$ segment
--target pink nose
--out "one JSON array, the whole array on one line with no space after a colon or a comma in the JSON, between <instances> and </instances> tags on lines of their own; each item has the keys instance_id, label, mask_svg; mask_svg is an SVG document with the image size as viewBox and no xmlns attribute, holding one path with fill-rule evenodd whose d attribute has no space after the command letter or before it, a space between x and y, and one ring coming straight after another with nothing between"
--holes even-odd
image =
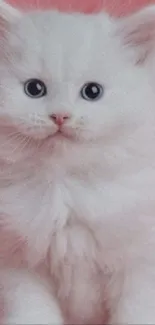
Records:
<instances>
[{"instance_id":1,"label":"pink nose","mask_svg":"<svg viewBox=\"0 0 155 325\"><path fill-rule=\"evenodd\" d=\"M67 119L69 119L70 115L69 117L69 114L62 113L58 113L56 114L52 114L50 117L56 125L60 126L64 124Z\"/></svg>"}]
</instances>

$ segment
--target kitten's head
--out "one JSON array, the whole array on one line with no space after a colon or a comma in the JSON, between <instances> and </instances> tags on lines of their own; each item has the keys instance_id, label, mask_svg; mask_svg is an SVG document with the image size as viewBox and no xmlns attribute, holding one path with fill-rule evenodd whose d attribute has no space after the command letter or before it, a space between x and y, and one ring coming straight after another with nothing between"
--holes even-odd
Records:
<instances>
[{"instance_id":1,"label":"kitten's head","mask_svg":"<svg viewBox=\"0 0 155 325\"><path fill-rule=\"evenodd\" d=\"M104 14L91 15L59 13L55 11L43 12L36 12L23 14L3 4L1 8L0 31L1 36L0 47L1 56L0 69L0 111L1 121L6 121L8 125L15 127L17 131L27 136L37 139L45 139L50 136L57 141L63 136L72 141L88 142L110 137L115 137L119 130L127 127L131 128L141 122L144 117L148 95L147 86L143 72L139 65L148 59L149 53L151 51L153 34L155 29L155 19L154 8L120 21L112 19Z\"/></svg>"}]
</instances>

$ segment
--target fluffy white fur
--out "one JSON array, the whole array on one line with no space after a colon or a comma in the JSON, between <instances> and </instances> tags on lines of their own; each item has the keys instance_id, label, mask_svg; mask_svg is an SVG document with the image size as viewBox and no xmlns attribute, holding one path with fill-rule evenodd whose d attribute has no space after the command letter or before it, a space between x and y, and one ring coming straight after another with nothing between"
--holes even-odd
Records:
<instances>
[{"instance_id":1,"label":"fluffy white fur","mask_svg":"<svg viewBox=\"0 0 155 325\"><path fill-rule=\"evenodd\" d=\"M58 325L63 324L61 313L53 296L52 297L51 287L47 286L47 283L41 279L41 278L30 272L12 269L0 273L1 279L3 282L4 298L5 306L4 321L3 323L11 325L14 324L28 325L37 324L52 324Z\"/></svg>"},{"instance_id":2,"label":"fluffy white fur","mask_svg":"<svg viewBox=\"0 0 155 325\"><path fill-rule=\"evenodd\" d=\"M26 258L29 265L35 269L40 263L46 261L50 271L49 287L54 285L54 292L65 321L76 324L103 324L106 316L106 322L114 324L154 324L155 319L155 96L149 78L142 65L149 58L152 48L155 26L155 8L150 8L145 11L121 21L113 19L102 13L97 15L65 14L54 11L19 14L12 19L5 15L1 18L0 104L0 205L1 225L16 232L28 245ZM28 78L38 78L44 81L47 87L47 95L39 99L31 99L24 93L23 84ZM92 102L84 100L80 95L81 88L87 81L95 81L104 86L104 95L100 100ZM32 306L37 309L40 303L33 303L41 288L36 289L36 283L27 274L21 275L20 279L26 277L25 282L29 282L27 295L32 295ZM57 134L58 128L48 116L57 113L66 113L71 116L63 125L61 134ZM23 291L16 301L24 301L25 285L23 280ZM50 313L48 308L46 317L46 307L40 317L48 319ZM57 307L51 317L51 323L56 321ZM24 313L21 318L27 321L27 303ZM22 311L19 304L19 318Z\"/></svg>"}]
</instances>

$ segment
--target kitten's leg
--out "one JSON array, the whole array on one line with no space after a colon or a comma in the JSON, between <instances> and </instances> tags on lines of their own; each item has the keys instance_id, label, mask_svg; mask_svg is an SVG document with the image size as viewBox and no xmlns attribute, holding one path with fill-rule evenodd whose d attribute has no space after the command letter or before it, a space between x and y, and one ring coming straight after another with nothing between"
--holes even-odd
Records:
<instances>
[{"instance_id":1,"label":"kitten's leg","mask_svg":"<svg viewBox=\"0 0 155 325\"><path fill-rule=\"evenodd\" d=\"M138 324L155 324L155 269L153 266L150 271L144 268L147 266L142 266L142 269L137 272L133 272L133 274L131 269L129 274L127 274L124 284L123 293L118 303L118 308L116 312L112 317L110 323L115 325L118 324L120 325L129 324L133 325Z\"/></svg>"},{"instance_id":2,"label":"kitten's leg","mask_svg":"<svg viewBox=\"0 0 155 325\"><path fill-rule=\"evenodd\" d=\"M15 324L48 324L59 325L63 323L60 311L56 302L52 295L46 288L42 282L34 276L27 272L21 272L11 271L9 274L5 275L4 284L4 292L5 300L7 305L7 309L5 308L6 315L3 323L10 325ZM7 282L5 286L6 280Z\"/></svg>"}]
</instances>

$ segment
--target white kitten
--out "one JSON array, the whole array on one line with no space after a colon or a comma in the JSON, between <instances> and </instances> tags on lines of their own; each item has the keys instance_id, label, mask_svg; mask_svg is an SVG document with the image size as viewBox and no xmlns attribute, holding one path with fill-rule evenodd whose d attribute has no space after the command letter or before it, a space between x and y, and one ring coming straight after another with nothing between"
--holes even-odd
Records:
<instances>
[{"instance_id":1,"label":"white kitten","mask_svg":"<svg viewBox=\"0 0 155 325\"><path fill-rule=\"evenodd\" d=\"M36 12L27 14L11 13L11 8L1 19L1 34L0 49L1 53L0 72L0 180L0 208L2 225L19 234L28 243L27 260L34 267L44 260L48 260L51 274L51 285L55 284L55 293L67 322L82 324L103 324L105 316L110 312L109 323L130 324L143 323L154 324L155 320L155 183L155 96L146 73L141 65L147 61L152 50L155 27L155 10L150 8L145 11L120 21L114 20L103 14L94 15L66 14L55 12Z\"/></svg>"}]
</instances>

